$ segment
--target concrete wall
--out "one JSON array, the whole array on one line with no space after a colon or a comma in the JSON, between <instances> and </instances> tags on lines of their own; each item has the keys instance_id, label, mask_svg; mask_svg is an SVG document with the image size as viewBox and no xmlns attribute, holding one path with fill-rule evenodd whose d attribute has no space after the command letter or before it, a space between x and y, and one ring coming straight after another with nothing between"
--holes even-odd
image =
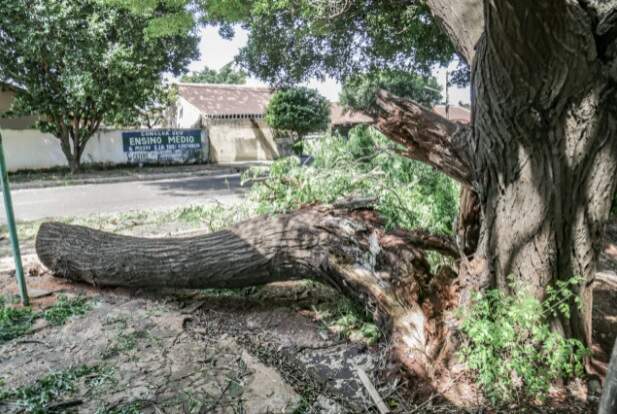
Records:
<instances>
[{"instance_id":1,"label":"concrete wall","mask_svg":"<svg viewBox=\"0 0 617 414\"><path fill-rule=\"evenodd\" d=\"M9 171L14 171L26 169L43 169L66 166L68 165L60 146L60 141L51 134L46 134L34 129L19 130L3 129L2 134L5 154ZM84 164L92 163L101 164L125 164L129 162L127 153L123 152L122 137L122 130L104 130L99 132L89 140L82 158ZM207 156L208 147L205 142L203 146L204 155Z\"/></svg>"},{"instance_id":2,"label":"concrete wall","mask_svg":"<svg viewBox=\"0 0 617 414\"><path fill-rule=\"evenodd\" d=\"M239 161L268 160L273 160L279 156L279 152L276 144L273 138L271 129L266 125L263 119L254 120L250 119L211 119L205 121L205 128L207 129L210 142L210 160L213 162L223 163Z\"/></svg>"}]
</instances>

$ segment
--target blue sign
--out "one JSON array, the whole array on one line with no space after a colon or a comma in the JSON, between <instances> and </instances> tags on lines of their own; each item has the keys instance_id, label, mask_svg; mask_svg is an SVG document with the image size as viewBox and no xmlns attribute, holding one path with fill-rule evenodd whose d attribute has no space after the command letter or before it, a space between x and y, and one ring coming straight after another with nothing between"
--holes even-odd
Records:
<instances>
[{"instance_id":1,"label":"blue sign","mask_svg":"<svg viewBox=\"0 0 617 414\"><path fill-rule=\"evenodd\" d=\"M127 155L129 162L137 162L141 163L148 162L166 163L173 162L190 162L199 161L204 158L204 154L202 150L202 130L196 129L186 130L182 129L157 129L153 130L149 130L122 132L123 150Z\"/></svg>"}]
</instances>

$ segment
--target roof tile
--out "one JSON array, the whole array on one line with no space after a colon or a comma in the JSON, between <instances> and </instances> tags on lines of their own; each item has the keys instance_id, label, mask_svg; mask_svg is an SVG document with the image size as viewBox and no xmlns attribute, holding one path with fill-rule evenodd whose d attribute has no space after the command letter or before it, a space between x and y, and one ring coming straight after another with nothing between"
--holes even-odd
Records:
<instances>
[{"instance_id":1,"label":"roof tile","mask_svg":"<svg viewBox=\"0 0 617 414\"><path fill-rule=\"evenodd\" d=\"M178 89L179 95L198 109L206 116L247 115L261 115L265 114L267 105L272 95L272 90L267 87L256 87L240 85L200 84L178 83Z\"/></svg>"}]
</instances>

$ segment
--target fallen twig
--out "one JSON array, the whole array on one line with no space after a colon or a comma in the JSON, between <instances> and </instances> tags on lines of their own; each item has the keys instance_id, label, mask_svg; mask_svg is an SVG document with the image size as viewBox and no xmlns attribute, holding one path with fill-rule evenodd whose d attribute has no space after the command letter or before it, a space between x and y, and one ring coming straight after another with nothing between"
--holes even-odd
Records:
<instances>
[{"instance_id":1,"label":"fallen twig","mask_svg":"<svg viewBox=\"0 0 617 414\"><path fill-rule=\"evenodd\" d=\"M389 409L386 405L376 389L368 377L365 371L361 368L356 366L355 368L358 375L363 385L367 391L381 414L386 414L391 413Z\"/></svg>"}]
</instances>

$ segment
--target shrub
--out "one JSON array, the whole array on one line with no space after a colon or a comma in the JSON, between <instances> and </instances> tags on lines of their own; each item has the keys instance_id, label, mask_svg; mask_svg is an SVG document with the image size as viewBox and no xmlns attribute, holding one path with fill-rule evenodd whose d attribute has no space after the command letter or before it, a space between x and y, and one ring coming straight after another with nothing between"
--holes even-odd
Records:
<instances>
[{"instance_id":1,"label":"shrub","mask_svg":"<svg viewBox=\"0 0 617 414\"><path fill-rule=\"evenodd\" d=\"M511 286L514 295L507 295L499 290L490 290L483 296L476 296L469 311L462 316L461 328L466 337L466 344L460 353L470 369L475 371L478 384L482 387L487 397L494 403L507 403L519 397L537 398L542 399L547 395L550 384L560 379L566 380L583 374L583 359L588 352L583 344L575 339L567 339L550 328L549 318L560 315L569 319L569 304L573 301L578 303L572 288L581 282L581 278L572 278L568 281L558 282L557 288L549 288L546 300L542 302L531 295L521 286Z\"/></svg>"},{"instance_id":2,"label":"shrub","mask_svg":"<svg viewBox=\"0 0 617 414\"><path fill-rule=\"evenodd\" d=\"M320 95L316 90L303 87L294 87L280 90L274 94L268 105L266 112L266 121L269 126L276 130L285 131L290 131L295 134L296 143L299 151L303 151L301 143L303 136L312 132L323 131L328 128L330 121L330 105L326 98Z\"/></svg>"},{"instance_id":3,"label":"shrub","mask_svg":"<svg viewBox=\"0 0 617 414\"><path fill-rule=\"evenodd\" d=\"M258 168L249 170L243 177L244 181L256 181L250 193L257 204L257 212L261 214L278 213L294 210L303 205L314 203L331 203L344 197L355 196L376 198L376 208L384 218L387 228L414 228L421 227L437 233L450 233L458 208L458 187L451 179L427 166L395 154L396 146L377 131L369 127L357 127L351 131L349 139L327 135L307 145L308 152L314 159L310 166L301 166L298 157L289 157L275 161L269 170Z\"/></svg>"}]
</instances>

